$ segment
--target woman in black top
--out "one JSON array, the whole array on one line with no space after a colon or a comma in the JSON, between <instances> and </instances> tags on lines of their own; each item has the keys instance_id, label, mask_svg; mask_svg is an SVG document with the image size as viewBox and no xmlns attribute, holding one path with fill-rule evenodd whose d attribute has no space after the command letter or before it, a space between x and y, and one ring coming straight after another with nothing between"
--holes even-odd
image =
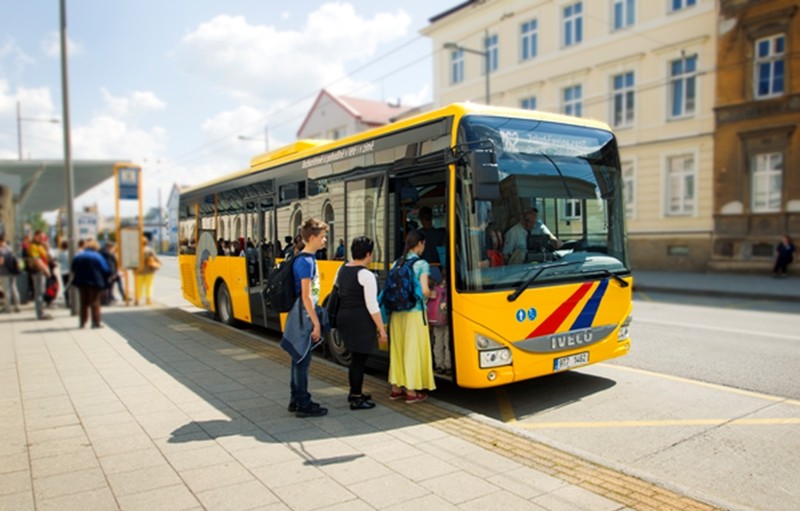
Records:
<instances>
[{"instance_id":1,"label":"woman in black top","mask_svg":"<svg viewBox=\"0 0 800 511\"><path fill-rule=\"evenodd\" d=\"M387 341L387 335L377 300L377 282L374 274L368 269L371 262L374 245L373 241L366 237L358 237L352 242L351 251L353 261L341 267L336 279L340 296L340 306L337 316L337 329L352 357L349 372L350 392L348 398L352 410L373 408L376 404L371 401L371 395L362 392L364 372L367 359L376 346L376 330L368 326L373 322L378 331L378 340L383 346Z\"/></svg>"},{"instance_id":2,"label":"woman in black top","mask_svg":"<svg viewBox=\"0 0 800 511\"><path fill-rule=\"evenodd\" d=\"M795 247L791 239L788 235L783 235L780 243L777 245L775 263L773 271L776 278L780 277L785 278L787 275L787 266L792 263L794 258Z\"/></svg>"}]
</instances>

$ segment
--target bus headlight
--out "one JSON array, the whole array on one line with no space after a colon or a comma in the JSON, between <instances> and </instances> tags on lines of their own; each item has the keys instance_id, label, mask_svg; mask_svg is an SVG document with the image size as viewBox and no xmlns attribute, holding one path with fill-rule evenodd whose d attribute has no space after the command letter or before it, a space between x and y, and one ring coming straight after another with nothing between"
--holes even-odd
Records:
<instances>
[{"instance_id":1,"label":"bus headlight","mask_svg":"<svg viewBox=\"0 0 800 511\"><path fill-rule=\"evenodd\" d=\"M479 354L479 364L481 368L497 367L501 366L510 365L512 361L512 355L510 349L507 348L497 349L498 350L482 351Z\"/></svg>"},{"instance_id":2,"label":"bus headlight","mask_svg":"<svg viewBox=\"0 0 800 511\"><path fill-rule=\"evenodd\" d=\"M630 339L630 325L632 321L632 316L628 316L622 324L619 329L618 334L618 341L622 341Z\"/></svg>"},{"instance_id":3,"label":"bus headlight","mask_svg":"<svg viewBox=\"0 0 800 511\"><path fill-rule=\"evenodd\" d=\"M512 364L512 354L510 349L505 347L500 343L490 338L480 334L475 334L475 343L479 353L479 367L484 368L504 366Z\"/></svg>"}]
</instances>

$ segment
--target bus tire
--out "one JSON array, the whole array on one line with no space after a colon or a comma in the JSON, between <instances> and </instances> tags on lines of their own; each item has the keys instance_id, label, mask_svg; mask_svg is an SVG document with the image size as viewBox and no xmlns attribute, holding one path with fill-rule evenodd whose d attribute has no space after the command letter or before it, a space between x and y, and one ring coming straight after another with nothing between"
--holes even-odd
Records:
<instances>
[{"instance_id":1,"label":"bus tire","mask_svg":"<svg viewBox=\"0 0 800 511\"><path fill-rule=\"evenodd\" d=\"M235 322L232 309L232 302L230 294L226 284L223 281L217 288L215 295L215 302L216 318L222 323L226 325L233 326Z\"/></svg>"},{"instance_id":2,"label":"bus tire","mask_svg":"<svg viewBox=\"0 0 800 511\"><path fill-rule=\"evenodd\" d=\"M342 338L339 334L337 329L332 328L326 338L328 352L329 352L336 363L343 366L349 366L351 361L351 355L349 351L345 346Z\"/></svg>"}]
</instances>

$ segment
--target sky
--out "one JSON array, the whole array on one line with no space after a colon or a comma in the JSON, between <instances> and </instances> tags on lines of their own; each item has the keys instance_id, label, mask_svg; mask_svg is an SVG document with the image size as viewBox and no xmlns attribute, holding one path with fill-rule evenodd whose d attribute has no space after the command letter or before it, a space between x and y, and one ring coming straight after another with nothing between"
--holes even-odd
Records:
<instances>
[{"instance_id":1,"label":"sky","mask_svg":"<svg viewBox=\"0 0 800 511\"><path fill-rule=\"evenodd\" d=\"M268 129L270 149L290 143L320 90L325 88L337 94L416 105L432 101L432 42L419 34L430 18L459 4L462 0L344 0L340 1L214 0L67 0L69 99L73 159L130 160L143 166L144 210L158 205L159 189L164 206L173 184L194 185L249 166L250 158L263 150ZM18 159L17 101L21 108L22 155L26 159L64 159L63 124L46 121L62 118L59 1L55 0L0 1L0 159ZM104 215L114 214L113 187L110 180L76 199L76 207L98 204ZM121 203L123 216L135 214L137 206L134 200Z\"/></svg>"}]
</instances>

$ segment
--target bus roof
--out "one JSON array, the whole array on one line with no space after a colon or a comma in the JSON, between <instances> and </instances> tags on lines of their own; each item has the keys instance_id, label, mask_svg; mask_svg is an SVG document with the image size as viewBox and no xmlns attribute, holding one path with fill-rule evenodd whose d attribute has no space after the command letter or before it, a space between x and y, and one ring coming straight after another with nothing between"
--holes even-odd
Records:
<instances>
[{"instance_id":1,"label":"bus roof","mask_svg":"<svg viewBox=\"0 0 800 511\"><path fill-rule=\"evenodd\" d=\"M365 131L337 140L300 140L272 151L256 155L251 160L249 168L230 173L204 183L187 188L181 193L192 193L220 183L303 158L326 152L333 149L354 144L428 121L451 116L457 119L467 115L481 115L501 117L510 117L555 122L611 131L607 124L595 120L539 111L487 105L467 102L468 103L455 103L386 125Z\"/></svg>"}]
</instances>

